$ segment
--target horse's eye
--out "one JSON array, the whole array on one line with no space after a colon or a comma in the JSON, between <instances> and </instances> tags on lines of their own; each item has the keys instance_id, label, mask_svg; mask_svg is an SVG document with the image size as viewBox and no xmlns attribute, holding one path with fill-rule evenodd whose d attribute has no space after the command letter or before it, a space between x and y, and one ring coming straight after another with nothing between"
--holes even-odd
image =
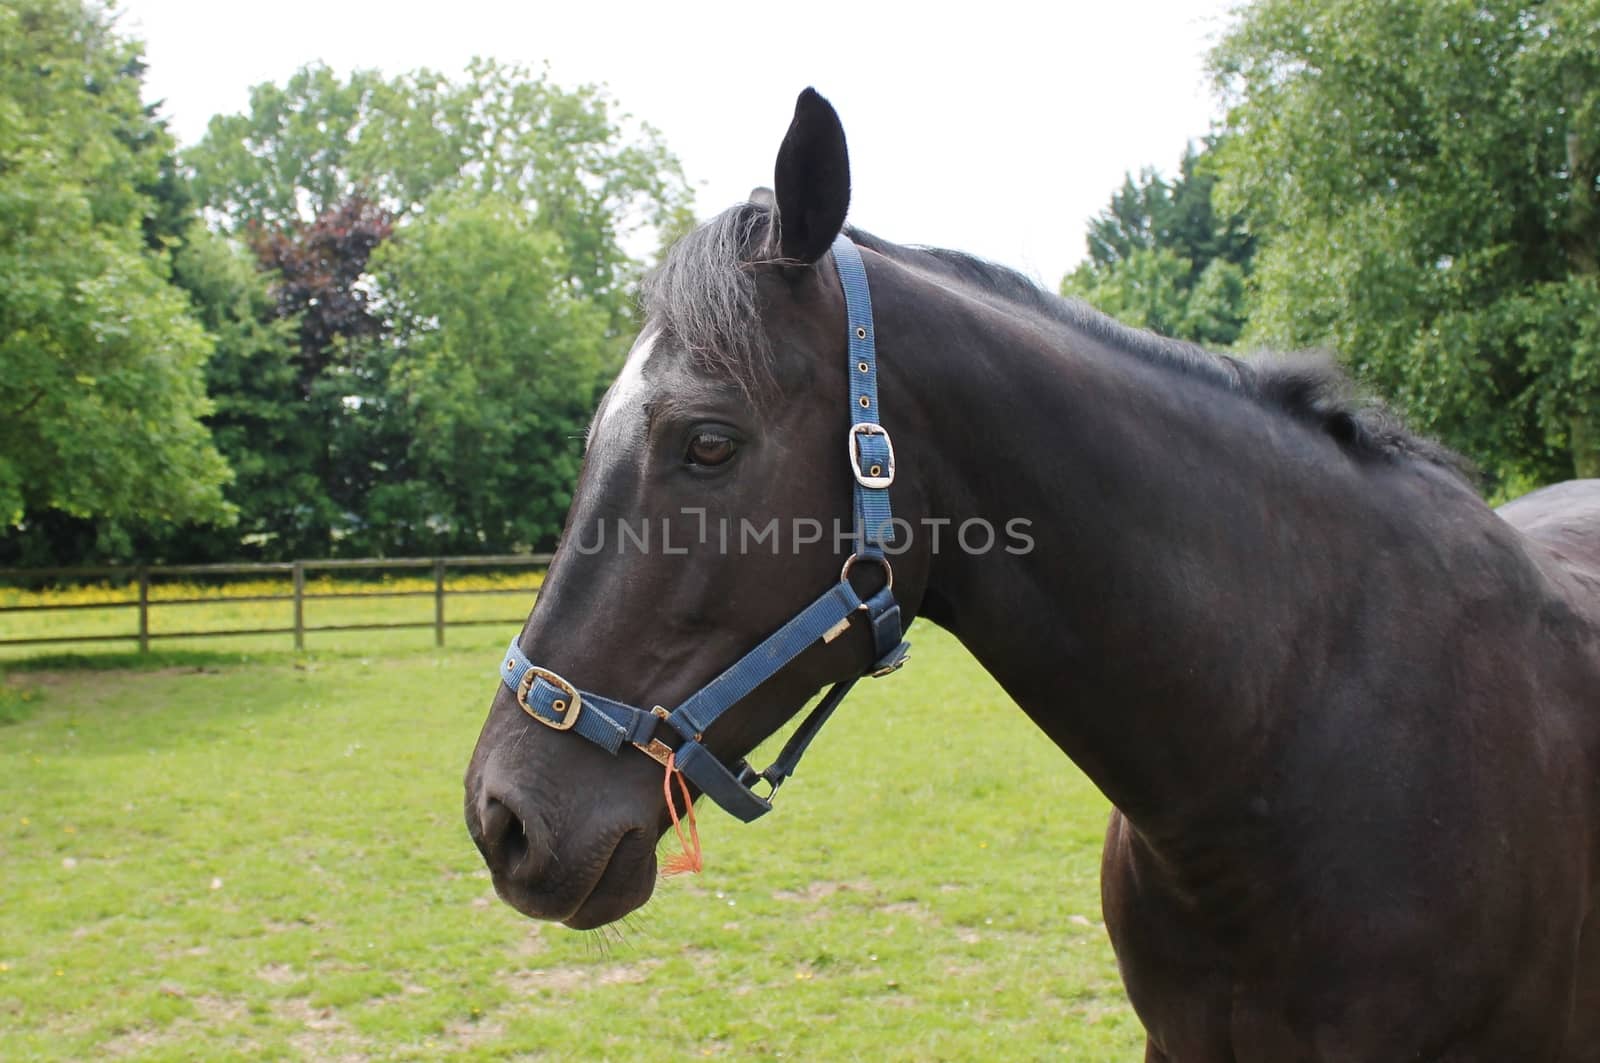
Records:
<instances>
[{"instance_id":1,"label":"horse's eye","mask_svg":"<svg viewBox=\"0 0 1600 1063\"><path fill-rule=\"evenodd\" d=\"M715 467L723 465L733 457L736 447L734 440L725 435L709 431L700 431L690 441L686 456L686 464L703 467Z\"/></svg>"}]
</instances>

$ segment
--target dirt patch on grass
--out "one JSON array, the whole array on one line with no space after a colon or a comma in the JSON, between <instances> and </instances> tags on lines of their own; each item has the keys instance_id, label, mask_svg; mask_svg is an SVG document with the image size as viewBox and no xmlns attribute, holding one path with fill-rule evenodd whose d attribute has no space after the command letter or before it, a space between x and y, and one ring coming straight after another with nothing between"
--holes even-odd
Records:
<instances>
[{"instance_id":1,"label":"dirt patch on grass","mask_svg":"<svg viewBox=\"0 0 1600 1063\"><path fill-rule=\"evenodd\" d=\"M269 964L257 970L257 977L271 985L286 985L303 980L305 976L286 964Z\"/></svg>"},{"instance_id":2,"label":"dirt patch on grass","mask_svg":"<svg viewBox=\"0 0 1600 1063\"><path fill-rule=\"evenodd\" d=\"M876 911L885 914L906 916L922 923L937 925L940 921L938 915L926 905L919 901L901 901L877 906Z\"/></svg>"},{"instance_id":3,"label":"dirt patch on grass","mask_svg":"<svg viewBox=\"0 0 1600 1063\"><path fill-rule=\"evenodd\" d=\"M444 1032L457 1046L468 1049L476 1048L501 1039L505 1036L506 1026L501 1022L484 1019L470 1021L460 1021L449 1023Z\"/></svg>"},{"instance_id":4,"label":"dirt patch on grass","mask_svg":"<svg viewBox=\"0 0 1600 1063\"><path fill-rule=\"evenodd\" d=\"M1072 1014L1085 1024L1096 1024L1101 1022L1120 1018L1126 1014L1127 1005L1124 999L1109 997L1108 998L1076 1003L1069 1008Z\"/></svg>"},{"instance_id":5,"label":"dirt patch on grass","mask_svg":"<svg viewBox=\"0 0 1600 1063\"><path fill-rule=\"evenodd\" d=\"M273 1009L277 1016L300 1027L300 1032L290 1036L289 1042L300 1058L353 1063L370 1058L373 1046L331 1008L314 1008L304 998L289 998L274 1003Z\"/></svg>"},{"instance_id":6,"label":"dirt patch on grass","mask_svg":"<svg viewBox=\"0 0 1600 1063\"><path fill-rule=\"evenodd\" d=\"M242 1021L247 1015L246 1005L240 1000L212 994L188 995L177 987L162 986L161 992L187 1000L196 1008L197 1016L181 1017L161 1026L146 1024L122 1032L96 1046L97 1055L103 1058L123 1058L163 1053L159 1051L221 1026ZM229 1047L251 1056L250 1046L230 1042Z\"/></svg>"},{"instance_id":7,"label":"dirt patch on grass","mask_svg":"<svg viewBox=\"0 0 1600 1063\"><path fill-rule=\"evenodd\" d=\"M815 881L798 890L780 890L772 892L772 897L778 900L814 903L841 892L867 892L873 889L871 882L851 882Z\"/></svg>"},{"instance_id":8,"label":"dirt patch on grass","mask_svg":"<svg viewBox=\"0 0 1600 1063\"><path fill-rule=\"evenodd\" d=\"M681 953L682 957L691 965L697 974L704 976L709 975L718 965L721 954L713 950L690 946L684 948Z\"/></svg>"},{"instance_id":9,"label":"dirt patch on grass","mask_svg":"<svg viewBox=\"0 0 1600 1063\"><path fill-rule=\"evenodd\" d=\"M512 977L512 987L515 995L524 996L537 991L564 993L587 987L644 983L662 961L651 959L599 968L583 966L562 966L522 971Z\"/></svg>"},{"instance_id":10,"label":"dirt patch on grass","mask_svg":"<svg viewBox=\"0 0 1600 1063\"><path fill-rule=\"evenodd\" d=\"M548 951L550 945L543 935L543 926L533 925L515 947L516 954L521 957L531 957Z\"/></svg>"}]
</instances>

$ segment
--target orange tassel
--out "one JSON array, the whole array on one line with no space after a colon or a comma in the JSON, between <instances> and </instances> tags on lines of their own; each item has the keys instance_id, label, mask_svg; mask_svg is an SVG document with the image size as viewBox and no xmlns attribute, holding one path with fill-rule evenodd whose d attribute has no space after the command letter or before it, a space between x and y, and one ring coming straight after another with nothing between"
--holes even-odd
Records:
<instances>
[{"instance_id":1,"label":"orange tassel","mask_svg":"<svg viewBox=\"0 0 1600 1063\"><path fill-rule=\"evenodd\" d=\"M702 869L702 852L696 824L694 808L686 783L675 767L675 755L668 753L663 788L672 824L682 849L680 854L669 859L661 868L661 875L668 876L683 873L699 873ZM682 826L672 787L675 777L686 808L685 816L688 823L687 836Z\"/></svg>"}]
</instances>

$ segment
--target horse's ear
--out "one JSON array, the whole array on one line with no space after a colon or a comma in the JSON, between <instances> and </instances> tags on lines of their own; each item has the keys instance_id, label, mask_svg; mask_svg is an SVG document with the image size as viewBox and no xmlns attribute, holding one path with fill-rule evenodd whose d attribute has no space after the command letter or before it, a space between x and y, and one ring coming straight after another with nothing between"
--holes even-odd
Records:
<instances>
[{"instance_id":1,"label":"horse's ear","mask_svg":"<svg viewBox=\"0 0 1600 1063\"><path fill-rule=\"evenodd\" d=\"M833 107L811 87L799 94L792 122L778 152L775 168L779 255L788 261L809 264L822 257L842 228L851 196L848 157L843 128Z\"/></svg>"}]
</instances>

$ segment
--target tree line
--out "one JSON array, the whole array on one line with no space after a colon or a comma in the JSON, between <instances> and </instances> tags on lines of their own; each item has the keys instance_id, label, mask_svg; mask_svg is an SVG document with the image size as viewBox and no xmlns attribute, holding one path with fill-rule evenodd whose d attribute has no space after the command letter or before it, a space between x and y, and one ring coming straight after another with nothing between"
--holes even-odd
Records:
<instances>
[{"instance_id":1,"label":"tree line","mask_svg":"<svg viewBox=\"0 0 1600 1063\"><path fill-rule=\"evenodd\" d=\"M633 294L649 251L690 225L688 184L656 132L623 117L602 89L559 87L542 71L476 60L461 77L304 68L281 85L258 85L243 113L214 116L202 141L180 153L156 108L142 102L142 50L105 6L74 0L0 0L0 564L499 551L551 545L571 495L584 425L635 329ZM1130 176L1088 228L1088 258L1061 286L1132 323L1233 351L1322 347L1337 351L1364 384L1479 463L1496 493L1600 469L1600 0L1256 0L1240 11L1210 58L1226 117L1166 178L1152 168Z\"/></svg>"},{"instance_id":2,"label":"tree line","mask_svg":"<svg viewBox=\"0 0 1600 1063\"><path fill-rule=\"evenodd\" d=\"M1228 111L1215 135L1185 155L1174 180L1149 169L1129 179L1089 227L1089 258L1061 287L1135 324L1235 350L1324 348L1338 353L1363 385L1401 410L1412 425L1456 447L1478 463L1491 494L1504 495L1569 477L1600 474L1600 0L1256 0L1244 9L1210 56L1211 71Z\"/></svg>"},{"instance_id":3,"label":"tree line","mask_svg":"<svg viewBox=\"0 0 1600 1063\"><path fill-rule=\"evenodd\" d=\"M257 86L244 113L214 116L202 141L179 154L156 109L141 102L141 51L103 7L72 0L7 0L0 4L0 532L0 564L493 552L549 545L558 535L581 455L577 441L633 330L633 290L643 267L638 247L686 227L690 194L678 163L654 131L625 119L601 89L558 87L545 73L479 60L456 80L423 70L394 77L308 66L282 84Z\"/></svg>"}]
</instances>

